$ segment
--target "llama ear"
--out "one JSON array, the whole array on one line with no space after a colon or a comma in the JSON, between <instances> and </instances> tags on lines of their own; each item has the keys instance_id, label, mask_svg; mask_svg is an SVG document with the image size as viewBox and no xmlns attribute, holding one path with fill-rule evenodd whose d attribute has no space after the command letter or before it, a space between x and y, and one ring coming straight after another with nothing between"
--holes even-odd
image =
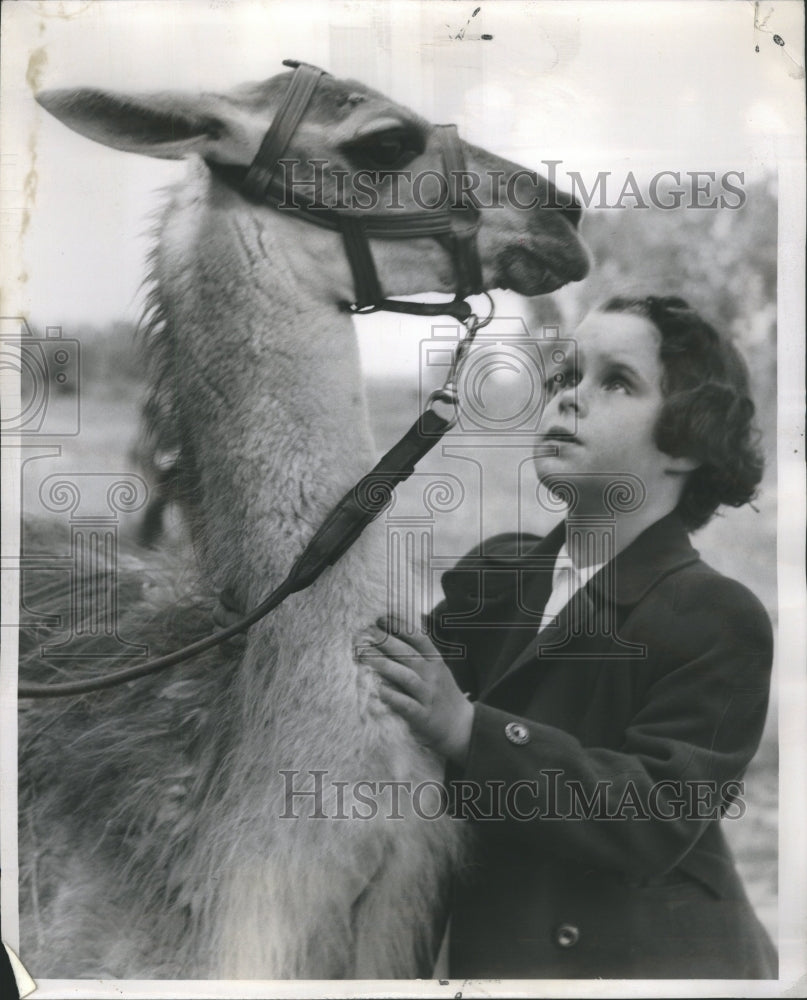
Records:
<instances>
[{"instance_id":1,"label":"llama ear","mask_svg":"<svg viewBox=\"0 0 807 1000\"><path fill-rule=\"evenodd\" d=\"M36 97L39 104L70 128L92 140L120 150L166 159L180 159L190 154L211 155L222 162L243 162L249 151L244 149L246 135L243 121L238 120L233 105L214 95L197 95L175 92L129 95L97 89L80 88L42 91Z\"/></svg>"}]
</instances>

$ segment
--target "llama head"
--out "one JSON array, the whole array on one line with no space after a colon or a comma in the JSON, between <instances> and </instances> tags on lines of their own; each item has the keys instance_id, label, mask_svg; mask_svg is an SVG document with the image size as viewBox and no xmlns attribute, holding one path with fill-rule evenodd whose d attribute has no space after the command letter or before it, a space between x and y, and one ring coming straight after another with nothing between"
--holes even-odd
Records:
<instances>
[{"instance_id":1,"label":"llama head","mask_svg":"<svg viewBox=\"0 0 807 1000\"><path fill-rule=\"evenodd\" d=\"M263 203L252 206L261 224L276 229L294 219L293 246L301 271L316 268L318 288L334 299L352 299L353 280L337 234L299 223L299 199L313 206L309 221L320 206L348 212L372 223L414 213L422 217L460 194L477 233L483 288L505 287L530 296L547 292L586 275L589 261L577 233L580 210L573 201L540 176L468 143L462 142L463 170L448 172L439 127L358 82L322 74L302 116L283 147L279 167L286 191L279 212ZM94 88L40 92L38 102L69 127L91 139L122 150L162 158L199 157L211 169L213 186L226 187L250 166L288 91L292 74L282 73L261 83L243 85L225 94L168 92L128 95ZM403 295L427 291L455 291L453 240L442 235L401 239L371 238L372 254L384 294Z\"/></svg>"},{"instance_id":2,"label":"llama head","mask_svg":"<svg viewBox=\"0 0 807 1000\"><path fill-rule=\"evenodd\" d=\"M332 310L337 303L354 300L354 277L339 232L304 221L300 209L287 210L257 199L238 182L254 161L274 121L283 122L292 76L285 72L262 83L243 85L225 94L160 93L129 95L89 89L47 91L37 96L41 105L76 132L115 148L157 157L192 160L187 178L174 187L163 214L152 259L155 322L148 325L149 399L145 410L149 449L180 453L180 492L202 565L219 587L230 586L249 604L250 587L263 589L278 569L277 538L287 553L372 462L373 452L359 380L359 356L349 317ZM427 217L458 146L445 144L445 131L357 82L320 75L302 115L280 144L298 190L326 205L357 204L359 218ZM536 295L585 276L588 260L577 234L579 208L545 181L468 143L462 143L468 203L471 199L483 288L506 287ZM387 296L456 290L453 240L450 234L369 240L382 292Z\"/></svg>"}]
</instances>

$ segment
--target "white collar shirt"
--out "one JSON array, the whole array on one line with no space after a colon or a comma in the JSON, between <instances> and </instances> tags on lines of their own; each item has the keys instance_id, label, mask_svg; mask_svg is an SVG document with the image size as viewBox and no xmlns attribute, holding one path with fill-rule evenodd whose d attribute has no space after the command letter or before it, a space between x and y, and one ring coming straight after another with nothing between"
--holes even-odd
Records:
<instances>
[{"instance_id":1,"label":"white collar shirt","mask_svg":"<svg viewBox=\"0 0 807 1000\"><path fill-rule=\"evenodd\" d=\"M565 542L561 547L556 558L553 572L552 591L543 611L543 620L538 630L539 633L555 621L558 615L578 590L584 586L606 563L603 562L582 567L576 567L570 557Z\"/></svg>"}]
</instances>

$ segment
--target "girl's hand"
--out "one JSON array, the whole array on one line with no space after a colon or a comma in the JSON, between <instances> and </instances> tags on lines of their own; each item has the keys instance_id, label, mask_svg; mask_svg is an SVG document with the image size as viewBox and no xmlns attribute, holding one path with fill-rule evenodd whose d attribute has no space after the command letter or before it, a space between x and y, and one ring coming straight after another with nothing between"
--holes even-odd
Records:
<instances>
[{"instance_id":1,"label":"girl's hand","mask_svg":"<svg viewBox=\"0 0 807 1000\"><path fill-rule=\"evenodd\" d=\"M369 629L366 636L356 637L360 643L364 637L374 648L362 650L358 655L359 661L372 666L383 680L378 691L382 700L408 723L415 735L438 754L461 766L467 757L473 719L473 707L458 687L449 669L429 638L424 635L402 637L390 635L388 628L392 623L382 619Z\"/></svg>"}]
</instances>

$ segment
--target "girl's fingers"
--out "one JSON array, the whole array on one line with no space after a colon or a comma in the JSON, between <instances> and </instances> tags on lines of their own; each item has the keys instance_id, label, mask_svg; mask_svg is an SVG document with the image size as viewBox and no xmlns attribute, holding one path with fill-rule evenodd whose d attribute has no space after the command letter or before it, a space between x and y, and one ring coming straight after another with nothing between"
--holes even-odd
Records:
<instances>
[{"instance_id":1,"label":"girl's fingers","mask_svg":"<svg viewBox=\"0 0 807 1000\"><path fill-rule=\"evenodd\" d=\"M386 618L380 618L374 623L380 634L402 642L407 645L422 657L429 658L439 656L430 638L425 633L418 631L413 634L408 632L403 636L390 634L391 629L401 629L402 623L392 615Z\"/></svg>"},{"instance_id":2,"label":"girl's fingers","mask_svg":"<svg viewBox=\"0 0 807 1000\"><path fill-rule=\"evenodd\" d=\"M379 688L379 695L382 701L390 708L406 720L410 722L417 718L420 707L419 703L400 691L386 684L382 683Z\"/></svg>"},{"instance_id":3,"label":"girl's fingers","mask_svg":"<svg viewBox=\"0 0 807 1000\"><path fill-rule=\"evenodd\" d=\"M370 641L384 655L409 667L420 675L424 677L429 664L437 661L442 662L440 655L428 642L417 645L408 637L405 639L385 633L371 631L369 635Z\"/></svg>"},{"instance_id":4,"label":"girl's fingers","mask_svg":"<svg viewBox=\"0 0 807 1000\"><path fill-rule=\"evenodd\" d=\"M369 637L371 644L376 647L381 654L388 658L408 667L419 674L422 672L423 655L412 645L399 637L375 632L370 630Z\"/></svg>"},{"instance_id":5,"label":"girl's fingers","mask_svg":"<svg viewBox=\"0 0 807 1000\"><path fill-rule=\"evenodd\" d=\"M371 664L378 674L385 680L396 686L414 700L419 700L419 696L422 696L424 686L418 674L407 666L394 660L381 657L377 659L372 657Z\"/></svg>"}]
</instances>

